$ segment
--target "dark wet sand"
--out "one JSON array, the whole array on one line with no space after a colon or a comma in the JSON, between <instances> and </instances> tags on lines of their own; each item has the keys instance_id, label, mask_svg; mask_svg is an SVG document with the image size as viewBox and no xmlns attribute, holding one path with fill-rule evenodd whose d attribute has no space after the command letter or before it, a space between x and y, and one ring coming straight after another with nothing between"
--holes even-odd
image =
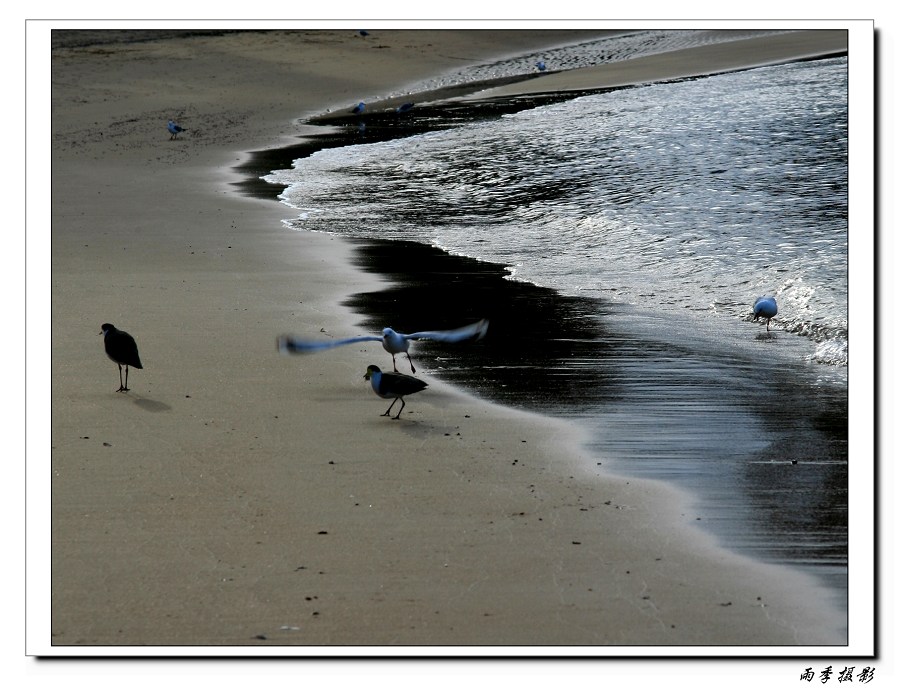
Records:
<instances>
[{"instance_id":1,"label":"dark wet sand","mask_svg":"<svg viewBox=\"0 0 900 696\"><path fill-rule=\"evenodd\" d=\"M492 323L486 340L450 351L424 341L415 344L414 358L424 369L494 402L573 420L597 435L594 450L610 455L627 473L674 481L699 494L699 507L714 532L739 549L759 557L815 566L835 586L843 588L847 551L847 395L825 389L813 394L803 378L787 368L771 378L771 387L755 378L752 365L730 355L644 339L622 331L618 318L628 309L587 298L569 297L531 284L509 281L504 267L457 256L423 244L385 241L358 243L359 267L387 278L388 289L352 296L345 304L366 317L366 327L377 332L385 325L403 331L452 327L486 315ZM744 437L747 413L763 420L771 443L760 453L736 455L734 441ZM673 413L689 408L693 419L686 432L680 419L668 430Z\"/></svg>"}]
</instances>

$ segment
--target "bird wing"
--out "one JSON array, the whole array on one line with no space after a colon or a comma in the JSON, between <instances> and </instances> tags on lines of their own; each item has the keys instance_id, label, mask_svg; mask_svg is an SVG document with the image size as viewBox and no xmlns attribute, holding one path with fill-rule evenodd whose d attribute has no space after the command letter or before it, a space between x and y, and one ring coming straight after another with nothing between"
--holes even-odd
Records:
<instances>
[{"instance_id":1,"label":"bird wing","mask_svg":"<svg viewBox=\"0 0 900 696\"><path fill-rule=\"evenodd\" d=\"M379 395L390 398L411 394L422 390L427 387L427 383L422 380L411 376L398 373L385 372L380 374L380 382L378 388Z\"/></svg>"},{"instance_id":2,"label":"bird wing","mask_svg":"<svg viewBox=\"0 0 900 696\"><path fill-rule=\"evenodd\" d=\"M306 353L319 351L354 343L369 341L382 342L381 336L364 336L328 341L314 341L305 339L295 336L285 334L278 337L277 342L278 349L282 354L295 353Z\"/></svg>"},{"instance_id":3,"label":"bird wing","mask_svg":"<svg viewBox=\"0 0 900 696\"><path fill-rule=\"evenodd\" d=\"M488 326L488 320L484 319L480 321L466 326L451 330L441 331L424 331L407 334L401 334L404 338L412 340L423 339L427 339L445 342L457 342L471 338L481 339L486 333Z\"/></svg>"}]
</instances>

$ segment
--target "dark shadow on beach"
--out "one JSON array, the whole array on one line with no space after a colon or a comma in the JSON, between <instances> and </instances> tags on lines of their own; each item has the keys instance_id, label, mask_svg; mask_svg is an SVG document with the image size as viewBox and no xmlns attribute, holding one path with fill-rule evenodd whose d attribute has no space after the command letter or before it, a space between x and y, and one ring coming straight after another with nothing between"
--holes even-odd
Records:
<instances>
[{"instance_id":1,"label":"dark shadow on beach","mask_svg":"<svg viewBox=\"0 0 900 696\"><path fill-rule=\"evenodd\" d=\"M576 409L584 399L601 400L616 397L607 387L610 377L601 370L582 371L578 366L610 350L608 332L601 320L604 305L589 299L563 296L556 292L527 283L510 281L504 266L451 255L437 248L413 242L369 241L355 243L359 267L390 279L386 289L352 296L344 304L366 318L366 325L375 333L388 326L402 332L448 329L486 318L490 323L486 337L480 341L453 345L418 340L411 351L414 360L451 381L501 404L557 412L568 405ZM398 367L407 371L406 359L398 360Z\"/></svg>"}]
</instances>

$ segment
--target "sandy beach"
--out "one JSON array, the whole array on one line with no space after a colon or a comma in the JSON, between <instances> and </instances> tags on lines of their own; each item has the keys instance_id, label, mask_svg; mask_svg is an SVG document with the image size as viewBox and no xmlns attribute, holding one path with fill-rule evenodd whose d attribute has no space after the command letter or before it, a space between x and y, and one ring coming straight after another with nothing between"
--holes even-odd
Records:
<instances>
[{"instance_id":1,"label":"sandy beach","mask_svg":"<svg viewBox=\"0 0 900 696\"><path fill-rule=\"evenodd\" d=\"M822 601L821 590L800 573L748 560L722 548L695 525L689 499L665 485L607 475L579 449L580 433L565 423L480 401L423 372L428 391L409 398L401 421L378 417L386 406L362 379L369 362L390 369L390 357L375 343L303 357L281 356L274 349L278 333L355 335L361 324L341 302L380 283L353 264L350 246L341 240L287 230L283 204L241 194L236 170L251 151L287 145L303 132L302 119L403 91L416 81L473 64L597 36L592 31L380 31L363 38L353 30L287 31L276 30L55 47L52 56L52 448L51 457L52 605L46 639L54 654L80 655L87 648L109 648L125 655L144 646L165 646L171 654L193 654L196 646L228 646L253 655L272 649L358 651L385 646L401 655L420 645L448 654L494 654L520 646L564 653L605 647L643 655L645 648L691 646L701 655L729 654L749 645L772 655L781 647L845 645L845 618ZM567 90L662 79L841 52L847 38L838 30L729 43L684 54L541 76L490 92ZM107 321L135 336L145 369L129 371L129 393L117 393L118 369L104 354L100 326ZM170 117L187 129L175 140L165 129Z\"/></svg>"}]
</instances>

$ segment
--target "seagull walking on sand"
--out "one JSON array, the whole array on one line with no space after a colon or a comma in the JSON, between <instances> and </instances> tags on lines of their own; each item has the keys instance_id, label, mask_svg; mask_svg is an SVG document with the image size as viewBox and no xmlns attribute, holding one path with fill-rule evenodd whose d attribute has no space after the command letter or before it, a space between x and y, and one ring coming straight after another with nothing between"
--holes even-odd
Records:
<instances>
[{"instance_id":1,"label":"seagull walking on sand","mask_svg":"<svg viewBox=\"0 0 900 696\"><path fill-rule=\"evenodd\" d=\"M104 337L104 346L107 356L114 362L118 364L120 379L120 387L116 392L127 392L128 374L129 366L139 369L143 369L135 340L129 333L119 330L109 322L101 325L101 333ZM122 383L122 368L125 364L125 381Z\"/></svg>"},{"instance_id":2,"label":"seagull walking on sand","mask_svg":"<svg viewBox=\"0 0 900 696\"><path fill-rule=\"evenodd\" d=\"M769 322L777 313L777 304L775 298L771 296L764 296L756 299L753 308L754 315L753 319L756 320L761 316L766 318L766 325L767 333L769 330Z\"/></svg>"},{"instance_id":3,"label":"seagull walking on sand","mask_svg":"<svg viewBox=\"0 0 900 696\"><path fill-rule=\"evenodd\" d=\"M186 130L172 120L168 120L167 128L171 135L169 140L177 139L177 134Z\"/></svg>"},{"instance_id":4,"label":"seagull walking on sand","mask_svg":"<svg viewBox=\"0 0 900 696\"><path fill-rule=\"evenodd\" d=\"M391 405L381 416L389 416L390 412L397 400L401 401L401 407L394 419L399 419L405 404L403 397L423 390L427 387L427 383L417 378L399 373L383 373L376 365L369 365L364 378L371 383L373 391L380 397L386 399L393 398Z\"/></svg>"},{"instance_id":5,"label":"seagull walking on sand","mask_svg":"<svg viewBox=\"0 0 900 696\"><path fill-rule=\"evenodd\" d=\"M311 341L290 335L282 335L277 338L277 348L282 354L295 353L309 353L354 343L370 341L380 342L386 351L392 354L394 372L398 372L396 365L396 355L401 352L407 356L412 373L416 371L409 354L411 341L423 339L452 343L463 341L468 339L479 340L486 334L488 322L485 318L475 323L455 329L443 331L423 331L406 334L397 332L389 327L384 328L380 336L361 336L330 341Z\"/></svg>"}]
</instances>

